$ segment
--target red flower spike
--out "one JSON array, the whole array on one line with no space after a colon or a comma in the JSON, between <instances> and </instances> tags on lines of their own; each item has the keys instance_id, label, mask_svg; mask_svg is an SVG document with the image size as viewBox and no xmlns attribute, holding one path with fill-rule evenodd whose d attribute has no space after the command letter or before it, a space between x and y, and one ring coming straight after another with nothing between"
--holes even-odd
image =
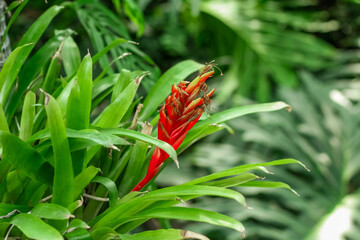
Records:
<instances>
[{"instance_id":1,"label":"red flower spike","mask_svg":"<svg viewBox=\"0 0 360 240\"><path fill-rule=\"evenodd\" d=\"M201 116L207 106L211 103L210 96L214 93L215 89L212 90L208 93L206 93L207 89L205 82L208 78L214 74L213 64L206 65L198 77L196 77L191 83L183 81L177 86L174 84L171 89L172 95L168 96L160 111L160 117L158 125L158 139L166 142L173 146L175 150L180 146L186 136L187 132L194 126ZM160 169L162 164L169 156L166 152L157 147L156 147L151 159L146 176L144 178L132 191L139 191L155 176ZM197 95L201 95L197 99Z\"/></svg>"}]
</instances>

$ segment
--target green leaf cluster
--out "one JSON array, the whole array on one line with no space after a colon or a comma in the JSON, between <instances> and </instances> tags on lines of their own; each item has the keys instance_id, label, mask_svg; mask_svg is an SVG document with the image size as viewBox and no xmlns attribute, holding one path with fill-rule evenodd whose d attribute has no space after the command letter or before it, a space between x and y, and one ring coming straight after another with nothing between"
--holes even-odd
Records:
<instances>
[{"instance_id":1,"label":"green leaf cluster","mask_svg":"<svg viewBox=\"0 0 360 240\"><path fill-rule=\"evenodd\" d=\"M245 228L238 220L217 212L194 208L177 206L179 204L205 195L231 199L243 206L247 206L243 195L229 188L260 179L257 175L248 172L254 170L264 170L264 166L300 163L292 159L285 159L263 164L243 165L198 178L181 185L145 192L129 192L146 173L149 160L154 148L158 147L167 152L172 159L177 161L178 155L172 146L151 135L152 126L146 121L156 122L158 116L157 109L171 91L171 86L185 80L192 73L201 69L203 65L191 60L181 61L159 77L155 76L156 82L148 92L139 115L132 113L141 100L139 88L149 73L143 62L153 62L126 39L101 38L108 33L96 34L96 31L107 31L96 25L103 21L116 22L123 26L120 20L112 18L113 13L103 16L110 10L94 1L79 1L51 6L31 25L9 57L0 73L0 238L59 239L142 239L149 237L164 240L166 235L178 240L184 237L199 237L199 234L173 229L167 229L130 235L130 232L149 219L178 219L203 222L233 229L244 236ZM188 147L199 139L223 129L223 122L251 113L274 111L290 107L282 101L230 109L216 114L211 118L200 121L188 135L179 152ZM82 54L72 35L74 31L70 29L57 30L51 38L33 52L35 46L53 20L58 14L74 10L92 40L96 54ZM139 10L133 1L125 1L125 10L129 17L140 28L137 34L141 35L144 27ZM115 59L127 62L122 52L125 45L134 52L139 60L114 67L109 63L110 55L115 54ZM282 187L286 185L256 182L261 187ZM28 1L24 1L16 8L21 10ZM88 14L95 8L100 10L94 12L95 17ZM97 68L103 69L100 73L95 72ZM99 13L101 20L95 18ZM125 31L119 34L127 35Z\"/></svg>"}]
</instances>

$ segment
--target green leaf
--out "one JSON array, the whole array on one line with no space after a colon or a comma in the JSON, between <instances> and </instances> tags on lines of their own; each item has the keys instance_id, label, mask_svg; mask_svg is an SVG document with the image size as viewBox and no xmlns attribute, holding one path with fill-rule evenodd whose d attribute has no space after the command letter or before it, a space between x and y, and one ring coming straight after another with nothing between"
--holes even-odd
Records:
<instances>
[{"instance_id":1,"label":"green leaf","mask_svg":"<svg viewBox=\"0 0 360 240\"><path fill-rule=\"evenodd\" d=\"M71 92L76 84L76 80L75 82L76 77L74 75L67 83L65 87L63 87L63 89L59 95L56 99L59 105L61 112L65 118L67 107L68 107L68 103L70 96ZM78 94L80 94L79 91L81 90L78 90Z\"/></svg>"},{"instance_id":2,"label":"green leaf","mask_svg":"<svg viewBox=\"0 0 360 240\"><path fill-rule=\"evenodd\" d=\"M42 220L30 214L27 214L23 213L16 216L11 220L11 224L13 224L17 227L29 238L41 240L50 240L48 239L57 240L62 240L63 238L62 236L56 229L42 221Z\"/></svg>"},{"instance_id":3,"label":"green leaf","mask_svg":"<svg viewBox=\"0 0 360 240\"><path fill-rule=\"evenodd\" d=\"M91 106L92 96L91 98L92 92L92 60L90 54L87 54L84 58L80 65L79 70L77 74L77 82L73 88L78 88L79 94L79 101L74 102L70 101L68 102L68 106L71 111L67 111L67 127L78 130L88 128L89 124ZM70 93L70 99L72 99L72 95Z\"/></svg>"},{"instance_id":4,"label":"green leaf","mask_svg":"<svg viewBox=\"0 0 360 240\"><path fill-rule=\"evenodd\" d=\"M67 208L64 207L60 205L49 203L39 203L31 210L31 214L39 218L52 219L60 220L67 219L74 217Z\"/></svg>"},{"instance_id":5,"label":"green leaf","mask_svg":"<svg viewBox=\"0 0 360 240\"><path fill-rule=\"evenodd\" d=\"M72 163L69 146L64 123L59 105L53 97L45 93L45 109L47 114L49 129L50 127L51 138L54 154L54 174L53 195L52 202L66 207L72 203L73 193L73 170Z\"/></svg>"},{"instance_id":6,"label":"green leaf","mask_svg":"<svg viewBox=\"0 0 360 240\"><path fill-rule=\"evenodd\" d=\"M111 207L115 205L118 198L118 192L116 184L110 179L105 177L97 176L93 178L92 181L93 182L99 183L106 187L109 193L109 203Z\"/></svg>"},{"instance_id":7,"label":"green leaf","mask_svg":"<svg viewBox=\"0 0 360 240\"><path fill-rule=\"evenodd\" d=\"M234 190L211 186L195 185L178 185L180 186L175 186L156 190L148 193L143 196L135 198L123 203L118 205L104 213L101 217L93 220L90 224L94 224L93 229L104 227L110 227L114 228L119 226L123 224L128 221L127 218L136 214L145 209L152 204L158 201L166 200L170 200L172 205L179 203L183 197L188 197L189 199L205 195L218 196L233 199L244 206L246 206L245 198L239 193ZM162 205L162 202L159 203L163 206L168 206L166 202Z\"/></svg>"},{"instance_id":8,"label":"green leaf","mask_svg":"<svg viewBox=\"0 0 360 240\"><path fill-rule=\"evenodd\" d=\"M34 118L35 118L35 110L36 96L34 92L29 91L26 95L25 97L21 118L20 127L19 138L25 141L32 135Z\"/></svg>"},{"instance_id":9,"label":"green leaf","mask_svg":"<svg viewBox=\"0 0 360 240\"><path fill-rule=\"evenodd\" d=\"M78 228L65 234L66 239L71 240L94 240L91 237L90 233L85 229L83 228Z\"/></svg>"},{"instance_id":10,"label":"green leaf","mask_svg":"<svg viewBox=\"0 0 360 240\"><path fill-rule=\"evenodd\" d=\"M85 188L91 181L96 175L99 171L99 169L94 167L95 166L89 166L89 167L85 169L79 174L74 178L74 187L73 200L77 199L83 192Z\"/></svg>"},{"instance_id":11,"label":"green leaf","mask_svg":"<svg viewBox=\"0 0 360 240\"><path fill-rule=\"evenodd\" d=\"M0 216L5 216L10 213L14 211L15 210L19 211L20 213L24 213L30 211L31 209L30 207L21 205L17 205L4 203L0 203Z\"/></svg>"},{"instance_id":12,"label":"green leaf","mask_svg":"<svg viewBox=\"0 0 360 240\"><path fill-rule=\"evenodd\" d=\"M5 161L11 164L17 169L22 170L26 175L35 180L43 184L52 185L53 179L53 167L37 152L28 144L24 142L16 136L6 132L0 130L0 144L3 149L3 158L1 162Z\"/></svg>"},{"instance_id":13,"label":"green leaf","mask_svg":"<svg viewBox=\"0 0 360 240\"><path fill-rule=\"evenodd\" d=\"M146 75L142 75L131 81L121 94L109 105L105 108L101 114L96 118L93 124L99 127L110 127L108 128L116 127L120 122L130 106L135 96L135 94L142 79Z\"/></svg>"},{"instance_id":14,"label":"green leaf","mask_svg":"<svg viewBox=\"0 0 360 240\"><path fill-rule=\"evenodd\" d=\"M210 134L216 132L214 131L223 129L223 126L215 126L215 130L213 125L218 125L222 123L248 114L262 112L276 111L285 108L289 110L290 106L283 102L274 102L272 103L268 103L251 105L238 107L229 109L213 115L209 118L198 122L188 133L186 137L181 145L178 150L180 152L184 150L194 142Z\"/></svg>"},{"instance_id":15,"label":"green leaf","mask_svg":"<svg viewBox=\"0 0 360 240\"><path fill-rule=\"evenodd\" d=\"M242 233L243 237L245 233L245 229L241 223L234 219L225 215L210 211L195 208L177 207L171 207L167 208L157 208L144 211L132 217L131 220L153 218L161 218L178 219L194 221L205 222L210 224L215 225L221 226L234 229Z\"/></svg>"},{"instance_id":16,"label":"green leaf","mask_svg":"<svg viewBox=\"0 0 360 240\"><path fill-rule=\"evenodd\" d=\"M306 168L302 163L296 160L292 159L283 159L279 160L273 161L272 162L253 164L249 164L243 165L229 169L228 169L211 174L203 177L197 178L188 182L182 185L192 185L201 183L228 176L240 174L244 173L248 171L257 169L259 170L266 171L265 166L271 166L288 164L295 163L299 164Z\"/></svg>"},{"instance_id":17,"label":"green leaf","mask_svg":"<svg viewBox=\"0 0 360 240\"><path fill-rule=\"evenodd\" d=\"M221 187L228 187L237 186L241 184L245 184L248 183L248 182L259 178L259 177L253 174L249 173L245 173L234 177L232 177L225 179L209 182L202 183L205 185ZM251 181L250 183L252 183Z\"/></svg>"},{"instance_id":18,"label":"green leaf","mask_svg":"<svg viewBox=\"0 0 360 240\"><path fill-rule=\"evenodd\" d=\"M14 69L18 69L18 72L19 71L23 63L17 59L17 57L22 55L20 54L26 49L31 49L34 44L30 43L29 44L25 44L16 48L9 56L3 66L0 73L0 103L4 104L5 103L10 92L13 84L16 78L17 74Z\"/></svg>"},{"instance_id":19,"label":"green leaf","mask_svg":"<svg viewBox=\"0 0 360 240\"><path fill-rule=\"evenodd\" d=\"M159 78L154 86L148 94L143 104L144 106L140 114L139 120L143 121L147 120L157 109L161 103L165 101L166 97L170 94L172 85L180 83L182 81L192 73L202 68L203 65L191 60L187 60L179 63L172 67Z\"/></svg>"},{"instance_id":20,"label":"green leaf","mask_svg":"<svg viewBox=\"0 0 360 240\"><path fill-rule=\"evenodd\" d=\"M119 74L112 74L95 82L94 80L93 91L93 95L92 93L93 99L97 98L102 95L103 92L112 91L110 90L113 86L119 79L121 73ZM127 82L127 83L126 87L129 84L131 79ZM127 71L129 70L124 70ZM115 100L114 98L113 100Z\"/></svg>"},{"instance_id":21,"label":"green leaf","mask_svg":"<svg viewBox=\"0 0 360 240\"><path fill-rule=\"evenodd\" d=\"M91 236L93 239L102 240L108 240L113 239L119 236L119 235L116 231L111 228L107 227L102 227L104 228L99 228L94 231L91 232Z\"/></svg>"},{"instance_id":22,"label":"green leaf","mask_svg":"<svg viewBox=\"0 0 360 240\"><path fill-rule=\"evenodd\" d=\"M287 184L282 182L278 182L262 181L252 181L250 182L241 183L241 184L237 186L244 187L253 187L270 188L283 188L287 189L291 191L295 194L299 196L300 195Z\"/></svg>"},{"instance_id":23,"label":"green leaf","mask_svg":"<svg viewBox=\"0 0 360 240\"><path fill-rule=\"evenodd\" d=\"M63 61L64 69L67 76L71 76L75 74L77 72L81 62L81 58L79 49L73 38L70 36L65 39L61 52L61 57Z\"/></svg>"},{"instance_id":24,"label":"green leaf","mask_svg":"<svg viewBox=\"0 0 360 240\"><path fill-rule=\"evenodd\" d=\"M118 45L122 43L126 43L129 42L129 41L122 38L118 38L114 40L99 52L95 55L94 55L92 59L94 64L103 56L110 50Z\"/></svg>"},{"instance_id":25,"label":"green leaf","mask_svg":"<svg viewBox=\"0 0 360 240\"><path fill-rule=\"evenodd\" d=\"M9 9L12 9L19 5L21 2L21 4L12 15L11 18L8 23L5 30L2 34L1 42L0 45L0 49L3 49L3 45L8 34L8 32L13 23L16 19L22 10L26 5L29 1L30 0L24 0L22 1L13 1L9 6L7 10L3 13L2 12L1 17L2 19L3 15L4 14L8 11L12 11Z\"/></svg>"},{"instance_id":26,"label":"green leaf","mask_svg":"<svg viewBox=\"0 0 360 240\"><path fill-rule=\"evenodd\" d=\"M68 229L75 228L82 228L86 229L90 228L87 224L87 223L82 220L78 219L73 219L70 223L68 227Z\"/></svg>"},{"instance_id":27,"label":"green leaf","mask_svg":"<svg viewBox=\"0 0 360 240\"><path fill-rule=\"evenodd\" d=\"M120 73L120 74L117 81L114 86L111 98L111 102L114 102L115 100L128 85L131 81L131 73L129 70L123 69Z\"/></svg>"},{"instance_id":28,"label":"green leaf","mask_svg":"<svg viewBox=\"0 0 360 240\"><path fill-rule=\"evenodd\" d=\"M0 102L0 129L1 131L10 132L9 129L9 128L6 117L3 110L2 105Z\"/></svg>"},{"instance_id":29,"label":"green leaf","mask_svg":"<svg viewBox=\"0 0 360 240\"><path fill-rule=\"evenodd\" d=\"M31 26L24 35L18 44L18 46L20 46L29 43L36 43L39 39L50 23L53 19L64 7L62 6L53 5L53 6L47 9Z\"/></svg>"},{"instance_id":30,"label":"green leaf","mask_svg":"<svg viewBox=\"0 0 360 240\"><path fill-rule=\"evenodd\" d=\"M60 49L52 56L50 63L49 67L48 67L46 75L42 86L42 90L46 92L53 92L53 89L56 81L59 75L61 68ZM44 96L42 94L41 98L40 103L43 104L43 100Z\"/></svg>"},{"instance_id":31,"label":"green leaf","mask_svg":"<svg viewBox=\"0 0 360 240\"><path fill-rule=\"evenodd\" d=\"M176 152L173 147L169 144L156 138L147 135L139 132L127 129L117 128L98 128L98 129L101 133L105 133L122 136L122 137L126 137L131 139L140 140L149 143L158 147L165 151L172 159L177 160L177 157Z\"/></svg>"},{"instance_id":32,"label":"green leaf","mask_svg":"<svg viewBox=\"0 0 360 240\"><path fill-rule=\"evenodd\" d=\"M140 141L136 141L136 142L131 151L131 156L127 164L127 166L126 170L124 174L123 180L119 186L120 196L122 196L131 191L131 189L135 187L137 183L141 180L142 176L142 171L139 171L140 168L141 170L145 164L146 166L146 157L147 151L149 147L148 143L147 143ZM148 123L145 123L143 127L142 132L143 134L150 135L152 130L152 126Z\"/></svg>"},{"instance_id":33,"label":"green leaf","mask_svg":"<svg viewBox=\"0 0 360 240\"><path fill-rule=\"evenodd\" d=\"M178 229L160 229L158 230L146 231L132 235L124 234L120 234L120 239L125 240L140 240L147 239L166 240L182 240L187 238L184 238L189 231L186 231ZM201 238L204 239L208 239L206 238ZM194 235L192 238L195 237Z\"/></svg>"},{"instance_id":34,"label":"green leaf","mask_svg":"<svg viewBox=\"0 0 360 240\"><path fill-rule=\"evenodd\" d=\"M99 145L109 148L118 149L114 146L117 145L129 145L130 143L122 138L115 136L116 132L114 134L105 132L101 132L97 130L93 129L75 130L66 128L66 133L68 138L72 138L83 139L91 141ZM50 137L50 133L49 129L45 129L41 131L40 131L32 136L28 141L28 142L32 142L38 140ZM127 130L130 131L132 130Z\"/></svg>"},{"instance_id":35,"label":"green leaf","mask_svg":"<svg viewBox=\"0 0 360 240\"><path fill-rule=\"evenodd\" d=\"M17 7L22 3L25 1L22 0L15 0L17 1L13 1L7 8L2 14L1 12L1 16L3 16L7 14L9 12L10 12Z\"/></svg>"}]
</instances>

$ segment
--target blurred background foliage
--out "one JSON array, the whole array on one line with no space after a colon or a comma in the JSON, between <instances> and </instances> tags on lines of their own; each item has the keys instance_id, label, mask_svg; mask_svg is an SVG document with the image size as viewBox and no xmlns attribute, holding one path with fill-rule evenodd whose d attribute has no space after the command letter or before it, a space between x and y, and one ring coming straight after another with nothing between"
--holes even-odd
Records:
<instances>
[{"instance_id":1,"label":"blurred background foliage","mask_svg":"<svg viewBox=\"0 0 360 240\"><path fill-rule=\"evenodd\" d=\"M282 100L294 107L292 113L281 112L247 117L232 121L227 128L231 134L225 131L206 139L182 155L180 171L169 165L159 177L159 183L164 186L182 183L201 175L247 163L263 162L272 159L289 157L300 160L310 169L310 173L291 167L276 169L276 174L265 176L269 180L286 182L297 191L300 197L286 190L267 191L247 188L241 189L250 198L249 204L253 209L242 210L220 199L207 197L192 203L193 206L224 213L242 221L247 229L247 239L360 239L360 183L360 155L359 151L360 101L360 49L360 1L356 0L192 0L78 0L73 12L67 11L58 16L44 38L51 38L55 29L70 25L76 33L73 37L81 53L98 51L118 37L122 37L139 43L139 45L125 44L111 50L113 59L103 58L99 61L103 69L94 69L100 73L104 68L111 73L113 67L118 71L124 68L151 71L153 77L146 81L142 91L146 92L161 73L183 59L194 59L200 62L209 62L214 59L225 75L211 79L210 84L216 87L216 95L211 112L248 103ZM16 44L22 34L40 14L52 4L60 4L65 1L55 0L46 4L42 1L30 1L16 21L9 34L12 46ZM183 227L203 233L213 239L239 239L238 235L226 229L198 223ZM133 53L124 61L118 57L125 52Z\"/></svg>"}]
</instances>

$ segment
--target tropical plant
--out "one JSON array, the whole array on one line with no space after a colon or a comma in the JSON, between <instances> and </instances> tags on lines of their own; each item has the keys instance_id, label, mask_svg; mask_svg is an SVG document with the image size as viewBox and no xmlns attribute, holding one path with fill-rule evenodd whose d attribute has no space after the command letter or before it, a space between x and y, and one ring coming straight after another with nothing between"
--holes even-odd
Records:
<instances>
[{"instance_id":1,"label":"tropical plant","mask_svg":"<svg viewBox=\"0 0 360 240\"><path fill-rule=\"evenodd\" d=\"M232 108L215 114L210 118L204 117L194 126L211 100L204 81L215 72L212 65L203 65L190 60L180 62L162 75L148 93L141 106L141 96L136 96L140 83L149 73L140 69L113 68L111 72L107 66L95 77L92 71L112 49L122 44L130 44L127 40L120 38L108 43L93 56L89 53L82 58L76 43L71 37L72 29L56 30L53 37L32 54L35 45L51 22L60 12L76 8L79 2L67 2L62 5L54 5L44 12L28 29L6 61L0 75L0 236L4 238L57 239L160 239L207 238L198 234L177 229L166 229L133 234L129 233L146 221L153 218L166 218L199 221L230 228L244 233L244 226L235 219L219 213L196 208L180 207L176 205L205 195L230 198L246 207L246 201L241 193L227 188L259 179L251 170L267 171L264 166L280 165L299 162L292 159L284 159L266 163L242 165L197 178L180 185L157 190L153 179L169 161L168 156L176 161L177 155L196 141L225 128L224 122L251 113L273 111L290 107L283 102L278 102ZM151 192L131 191L140 179L147 176L148 188L138 187ZM192 72L200 70L199 76L189 84L184 81ZM153 127L159 120L159 139L151 136ZM256 180L254 184L267 187L269 183ZM159 115L156 109L167 98ZM117 56L124 57L124 52L119 52ZM289 188L285 183L277 186ZM17 6L24 7L26 0ZM173 95L166 98L172 89ZM151 176L145 174L148 168ZM161 157L156 157L159 152Z\"/></svg>"}]
</instances>

